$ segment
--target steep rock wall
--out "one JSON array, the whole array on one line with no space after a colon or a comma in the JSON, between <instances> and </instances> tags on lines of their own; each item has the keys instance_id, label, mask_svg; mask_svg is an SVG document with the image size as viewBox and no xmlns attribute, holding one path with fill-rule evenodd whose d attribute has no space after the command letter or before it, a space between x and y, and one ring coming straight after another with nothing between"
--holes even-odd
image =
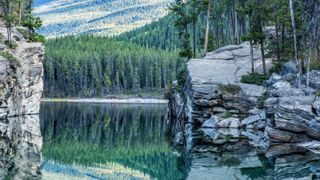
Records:
<instances>
[{"instance_id":1,"label":"steep rock wall","mask_svg":"<svg viewBox=\"0 0 320 180\"><path fill-rule=\"evenodd\" d=\"M39 113L40 103L43 87L43 70L42 61L44 53L44 49L40 43L28 43L18 31L14 28L12 38L17 47L11 48L5 45L4 39L7 35L5 28L0 27L0 32L2 36L0 44L0 153L0 179L6 178L19 179L40 179L41 150L42 144L42 139L40 129Z\"/></svg>"}]
</instances>

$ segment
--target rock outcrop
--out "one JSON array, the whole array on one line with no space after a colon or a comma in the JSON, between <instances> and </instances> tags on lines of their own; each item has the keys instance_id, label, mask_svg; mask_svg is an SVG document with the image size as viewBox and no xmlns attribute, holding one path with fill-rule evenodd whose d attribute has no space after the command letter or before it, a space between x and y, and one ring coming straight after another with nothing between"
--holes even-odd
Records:
<instances>
[{"instance_id":1,"label":"rock outcrop","mask_svg":"<svg viewBox=\"0 0 320 180\"><path fill-rule=\"evenodd\" d=\"M192 147L197 146L197 142L204 142L208 144L224 144L227 142L236 142L237 138L246 137L254 145L267 149L284 144L290 144L297 147L312 148L320 148L320 102L319 98L320 86L320 71L310 71L310 88L297 89L297 84L295 63L290 62L285 64L282 69L280 74L273 74L262 86L240 83L241 76L248 74L251 70L251 59L249 45L247 44L226 46L208 54L202 59L194 59L189 61L187 65L187 74L186 83L183 91L179 96L179 104L183 109L183 116L185 120L180 122L179 127L182 123L186 133L185 138L187 142L192 142ZM257 72L261 71L261 66L259 53L259 49L254 49L255 68ZM171 98L170 104L177 104L177 98ZM309 143L313 141L313 146L301 146L301 144ZM204 134L204 136L199 135L199 128ZM304 87L306 82L304 77L302 77ZM171 109L171 111L177 111L177 109ZM270 67L268 60L267 67Z\"/></svg>"},{"instance_id":2,"label":"rock outcrop","mask_svg":"<svg viewBox=\"0 0 320 180\"><path fill-rule=\"evenodd\" d=\"M7 47L2 39L0 43L0 119L0 179L10 178L15 179L40 179L40 171L42 139L40 131L39 111L40 105L40 99L42 95L43 87L43 72L42 61L44 53L44 49L40 43L28 43L14 27L12 37L13 41L16 47ZM5 28L0 27L0 33L3 37L7 37Z\"/></svg>"}]
</instances>

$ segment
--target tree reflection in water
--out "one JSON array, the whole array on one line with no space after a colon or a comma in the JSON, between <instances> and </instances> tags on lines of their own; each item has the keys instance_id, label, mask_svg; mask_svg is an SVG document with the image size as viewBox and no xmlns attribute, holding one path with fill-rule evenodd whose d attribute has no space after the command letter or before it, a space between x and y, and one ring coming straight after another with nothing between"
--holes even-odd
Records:
<instances>
[{"instance_id":1,"label":"tree reflection in water","mask_svg":"<svg viewBox=\"0 0 320 180\"><path fill-rule=\"evenodd\" d=\"M106 164L111 162L119 164L141 172L153 178L162 179L184 179L183 164L178 167L179 157L172 150L166 139L165 135L167 115L167 105L149 105L99 104L87 103L83 104L75 103L51 103L47 102L41 104L41 112L40 116L43 139L43 153L44 159L67 165L71 165L75 164L90 167L96 167L100 164ZM102 174L97 177L110 177L110 174ZM46 171L50 171L47 165ZM98 173L93 173L96 177Z\"/></svg>"}]
</instances>

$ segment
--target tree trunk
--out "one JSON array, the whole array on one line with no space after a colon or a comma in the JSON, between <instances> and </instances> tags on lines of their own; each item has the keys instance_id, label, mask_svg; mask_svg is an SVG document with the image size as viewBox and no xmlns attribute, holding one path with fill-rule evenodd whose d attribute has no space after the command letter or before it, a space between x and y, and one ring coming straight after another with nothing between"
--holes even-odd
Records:
<instances>
[{"instance_id":1,"label":"tree trunk","mask_svg":"<svg viewBox=\"0 0 320 180\"><path fill-rule=\"evenodd\" d=\"M264 46L263 39L260 40L261 52L262 62L263 68L263 72L265 76L267 74L266 67L265 59L264 50Z\"/></svg>"},{"instance_id":2,"label":"tree trunk","mask_svg":"<svg viewBox=\"0 0 320 180\"><path fill-rule=\"evenodd\" d=\"M279 40L280 42L279 33L279 24L277 19L276 23L275 28L276 26L276 44L277 48L276 46L277 50L276 49L277 53L276 51L277 58L278 63L279 62L281 58L280 55L280 44Z\"/></svg>"},{"instance_id":3,"label":"tree trunk","mask_svg":"<svg viewBox=\"0 0 320 180\"><path fill-rule=\"evenodd\" d=\"M306 79L307 83L307 90L309 88L310 76L310 69L311 55L311 48L310 46L308 52L307 67L307 81Z\"/></svg>"},{"instance_id":4,"label":"tree trunk","mask_svg":"<svg viewBox=\"0 0 320 180\"><path fill-rule=\"evenodd\" d=\"M207 13L207 17L206 32L205 37L204 52L204 56L205 56L208 50L209 35L210 27L211 10L211 4L209 1L208 6Z\"/></svg>"},{"instance_id":5,"label":"tree trunk","mask_svg":"<svg viewBox=\"0 0 320 180\"><path fill-rule=\"evenodd\" d=\"M11 11L10 0L6 0L6 8L5 13L7 18L9 18L9 20L6 20L7 36L8 41L8 45L11 45L11 19L10 21Z\"/></svg>"},{"instance_id":6,"label":"tree trunk","mask_svg":"<svg viewBox=\"0 0 320 180\"><path fill-rule=\"evenodd\" d=\"M193 58L196 58L196 22L193 22Z\"/></svg>"},{"instance_id":7,"label":"tree trunk","mask_svg":"<svg viewBox=\"0 0 320 180\"><path fill-rule=\"evenodd\" d=\"M22 14L22 6L23 8L22 3L24 2L20 1L19 0L19 4L18 7L19 5L18 9L19 7L18 18L18 26L21 26Z\"/></svg>"},{"instance_id":8,"label":"tree trunk","mask_svg":"<svg viewBox=\"0 0 320 180\"><path fill-rule=\"evenodd\" d=\"M301 89L301 84L302 68L302 62L303 61L299 62L298 58L297 35L295 21L294 12L294 8L293 1L291 0L289 0L289 4L291 19L292 25L294 36L294 43L295 59L298 72L298 76L299 84L298 83L299 89Z\"/></svg>"},{"instance_id":9,"label":"tree trunk","mask_svg":"<svg viewBox=\"0 0 320 180\"><path fill-rule=\"evenodd\" d=\"M250 41L250 46L251 60L251 72L254 73L255 72L254 67L254 60L253 47L252 41Z\"/></svg>"}]
</instances>

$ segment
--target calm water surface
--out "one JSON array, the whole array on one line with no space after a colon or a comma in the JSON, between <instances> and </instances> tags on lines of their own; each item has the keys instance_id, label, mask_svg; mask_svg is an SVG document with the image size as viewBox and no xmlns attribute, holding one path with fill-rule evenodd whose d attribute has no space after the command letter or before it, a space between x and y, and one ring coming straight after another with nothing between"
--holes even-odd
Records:
<instances>
[{"instance_id":1,"label":"calm water surface","mask_svg":"<svg viewBox=\"0 0 320 180\"><path fill-rule=\"evenodd\" d=\"M47 102L41 104L41 112L40 116L43 141L43 156L45 161L42 166L42 172L45 178L61 178L68 179L73 178L86 179L184 179L183 167L179 166L179 156L169 145L165 135L167 116L167 105L102 104L86 103L53 103Z\"/></svg>"},{"instance_id":2,"label":"calm water surface","mask_svg":"<svg viewBox=\"0 0 320 180\"><path fill-rule=\"evenodd\" d=\"M42 153L44 161L42 165L42 172L44 179L163 179L167 180L184 179L198 180L213 179L221 180L256 179L315 179L320 178L320 156L314 153L284 145L265 153L251 145L248 141L233 137L225 131L221 132L215 132L218 136L224 137L227 142L210 145L200 141L189 153L180 153L171 147L165 135L167 116L167 105L107 104L81 103L53 103L47 102L42 104L40 117L43 140L43 148ZM204 137L200 129L198 136Z\"/></svg>"}]
</instances>

